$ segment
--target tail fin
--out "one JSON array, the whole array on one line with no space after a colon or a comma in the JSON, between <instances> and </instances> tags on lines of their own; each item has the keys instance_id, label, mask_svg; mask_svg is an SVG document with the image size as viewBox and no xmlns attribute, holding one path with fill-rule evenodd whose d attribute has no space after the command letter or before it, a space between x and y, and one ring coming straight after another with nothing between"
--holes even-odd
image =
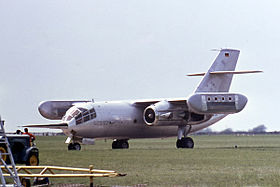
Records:
<instances>
[{"instance_id":1,"label":"tail fin","mask_svg":"<svg viewBox=\"0 0 280 187\"><path fill-rule=\"evenodd\" d=\"M239 50L227 49L222 49L212 65L208 71L204 76L202 80L199 85L195 91L196 92L228 92L230 87L233 75L233 74L228 73L214 74L210 72L225 71L234 71L236 66L240 51Z\"/></svg>"}]
</instances>

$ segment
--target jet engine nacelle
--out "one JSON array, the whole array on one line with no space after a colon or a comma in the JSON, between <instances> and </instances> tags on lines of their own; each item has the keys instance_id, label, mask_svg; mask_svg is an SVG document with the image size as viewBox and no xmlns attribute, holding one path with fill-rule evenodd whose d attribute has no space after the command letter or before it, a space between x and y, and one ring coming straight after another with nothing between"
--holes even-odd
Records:
<instances>
[{"instance_id":1,"label":"jet engine nacelle","mask_svg":"<svg viewBox=\"0 0 280 187\"><path fill-rule=\"evenodd\" d=\"M171 103L167 101L161 101L159 102L149 106L144 110L143 117L146 124L150 126L156 125L159 126L175 126L182 125L187 122L188 116L188 112L186 104L182 105L176 105Z\"/></svg>"},{"instance_id":2,"label":"jet engine nacelle","mask_svg":"<svg viewBox=\"0 0 280 187\"><path fill-rule=\"evenodd\" d=\"M245 106L247 102L247 97L241 94L225 93L197 93L193 95L187 100L188 106L189 107L191 111L202 114L228 114L237 113L241 111Z\"/></svg>"}]
</instances>

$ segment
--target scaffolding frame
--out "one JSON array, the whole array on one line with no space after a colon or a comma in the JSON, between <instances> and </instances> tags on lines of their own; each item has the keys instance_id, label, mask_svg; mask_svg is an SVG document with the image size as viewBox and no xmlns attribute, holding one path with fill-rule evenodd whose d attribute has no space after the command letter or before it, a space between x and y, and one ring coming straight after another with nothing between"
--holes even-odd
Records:
<instances>
[{"instance_id":1,"label":"scaffolding frame","mask_svg":"<svg viewBox=\"0 0 280 187\"><path fill-rule=\"evenodd\" d=\"M4 122L1 118L1 115L0 118L0 136L1 136L0 140L0 144L6 146L1 148L3 148L1 152L0 150L0 164L1 166L0 171L2 186L6 186L7 185L6 180L6 178L11 178L13 181L13 185L17 187L21 187L22 186L18 175L17 173L17 169L16 169L13 157L8 140L8 139L5 132L4 126ZM10 164L10 165L7 164L6 160L9 160ZM3 172L4 171L8 174L4 174ZM5 157L6 159L4 160L3 158ZM5 152L2 152L3 151Z\"/></svg>"}]
</instances>

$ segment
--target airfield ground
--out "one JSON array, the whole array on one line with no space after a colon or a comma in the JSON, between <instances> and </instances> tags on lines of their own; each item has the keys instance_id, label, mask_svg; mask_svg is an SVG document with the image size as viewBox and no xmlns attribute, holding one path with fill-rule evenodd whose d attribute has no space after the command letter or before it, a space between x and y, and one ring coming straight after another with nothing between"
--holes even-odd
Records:
<instances>
[{"instance_id":1,"label":"airfield ground","mask_svg":"<svg viewBox=\"0 0 280 187\"><path fill-rule=\"evenodd\" d=\"M205 136L192 136L195 142L195 147L193 150L187 149L175 149L175 142L176 138L158 139L130 140L130 149L126 150L111 150L111 140L104 141L104 140L97 141L95 145L89 145L83 146L81 151L68 151L66 143L64 145L65 136L60 136L38 137L36 142L40 152L40 165L72 166L73 167L87 167L92 163L96 169L108 169L128 174L124 177L94 179L94 184L101 186L132 186L140 184L150 186L280 186L280 135L274 135L238 136L230 135L225 135ZM50 179L52 184L89 184L89 179L85 178L74 178L70 179ZM234 148L236 144L238 148Z\"/></svg>"}]
</instances>

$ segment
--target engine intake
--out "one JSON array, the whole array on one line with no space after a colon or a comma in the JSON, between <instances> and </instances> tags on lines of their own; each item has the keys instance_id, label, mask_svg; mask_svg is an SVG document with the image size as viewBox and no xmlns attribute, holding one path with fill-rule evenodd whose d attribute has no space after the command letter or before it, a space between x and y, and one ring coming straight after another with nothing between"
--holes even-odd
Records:
<instances>
[{"instance_id":1,"label":"engine intake","mask_svg":"<svg viewBox=\"0 0 280 187\"><path fill-rule=\"evenodd\" d=\"M163 101L156 103L147 107L144 111L143 116L145 123L150 126L154 125L165 126L176 126L186 124L189 116L186 103L182 104L173 104L167 101Z\"/></svg>"},{"instance_id":2,"label":"engine intake","mask_svg":"<svg viewBox=\"0 0 280 187\"><path fill-rule=\"evenodd\" d=\"M154 109L150 108L147 108L144 113L144 117L145 121L147 124L151 124L155 121L156 117L156 113L155 113Z\"/></svg>"}]
</instances>

